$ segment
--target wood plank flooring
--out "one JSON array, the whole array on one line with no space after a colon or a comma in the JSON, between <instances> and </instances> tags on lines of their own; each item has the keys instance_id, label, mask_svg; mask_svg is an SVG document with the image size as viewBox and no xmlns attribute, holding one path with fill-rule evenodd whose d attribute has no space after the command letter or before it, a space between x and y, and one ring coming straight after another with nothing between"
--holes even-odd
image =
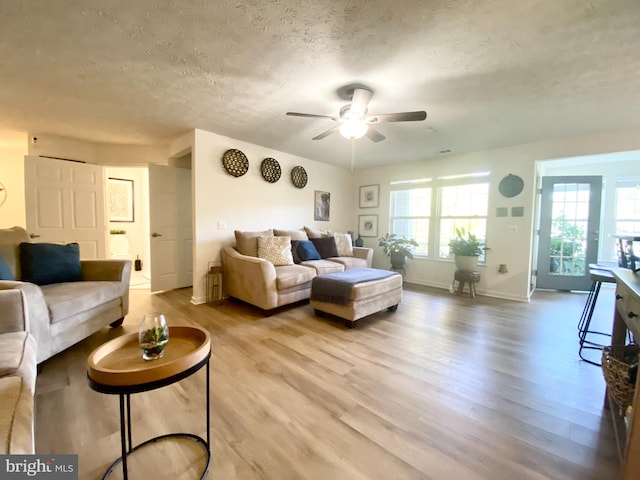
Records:
<instances>
[{"instance_id":1,"label":"wood plank flooring","mask_svg":"<svg viewBox=\"0 0 640 480\"><path fill-rule=\"evenodd\" d=\"M162 311L171 325L194 324L206 328L212 335L211 381L212 461L208 478L249 480L256 479L375 479L610 480L620 474L609 415L603 408L604 382L599 368L578 360L577 323L587 294L536 292L530 304L480 297L457 297L443 290L405 285L404 298L396 313L384 312L360 321L354 330L328 318L317 318L307 303L284 309L269 317L243 303L227 301L220 305L191 305L191 289L152 294L144 290L131 290L131 310L122 328L103 330L43 364L36 388L36 448L39 453L79 453L80 479L98 479L120 452L118 397L93 392L86 383L86 358L91 351L109 338L135 330L143 312ZM205 436L205 379L203 370L175 385L131 396L134 444L156 435L180 430ZM131 461L131 478L197 479L204 463L201 448L191 441L166 441L136 452ZM597 328L610 331L613 308L613 290L602 289L596 312ZM119 467L111 478L121 478Z\"/></svg>"}]
</instances>

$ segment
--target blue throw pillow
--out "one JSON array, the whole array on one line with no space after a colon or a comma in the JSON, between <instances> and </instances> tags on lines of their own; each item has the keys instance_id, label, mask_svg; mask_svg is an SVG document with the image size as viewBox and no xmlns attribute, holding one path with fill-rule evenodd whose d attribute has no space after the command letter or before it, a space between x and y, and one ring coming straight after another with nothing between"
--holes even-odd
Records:
<instances>
[{"instance_id":1,"label":"blue throw pillow","mask_svg":"<svg viewBox=\"0 0 640 480\"><path fill-rule=\"evenodd\" d=\"M298 253L301 261L312 260L320 260L321 257L313 243L309 240L302 240L298 242Z\"/></svg>"},{"instance_id":2,"label":"blue throw pillow","mask_svg":"<svg viewBox=\"0 0 640 480\"><path fill-rule=\"evenodd\" d=\"M13 273L6 262L3 256L0 253L0 280L11 280L11 281L15 280L14 274Z\"/></svg>"},{"instance_id":3,"label":"blue throw pillow","mask_svg":"<svg viewBox=\"0 0 640 480\"><path fill-rule=\"evenodd\" d=\"M68 282L81 281L82 277L78 243L72 243L64 245L49 243L29 243L25 242L20 244L20 263L22 280L39 285Z\"/></svg>"}]
</instances>

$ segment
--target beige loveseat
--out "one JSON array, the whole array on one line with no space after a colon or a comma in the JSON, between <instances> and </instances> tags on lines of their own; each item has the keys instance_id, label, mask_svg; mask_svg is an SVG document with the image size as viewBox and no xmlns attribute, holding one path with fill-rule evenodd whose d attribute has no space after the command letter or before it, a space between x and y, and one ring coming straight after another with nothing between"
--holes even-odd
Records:
<instances>
[{"instance_id":1,"label":"beige loveseat","mask_svg":"<svg viewBox=\"0 0 640 480\"><path fill-rule=\"evenodd\" d=\"M292 241L310 240L310 238L331 237L337 234L312 230L307 228L306 230L283 230L273 229L257 232L235 232L236 246L226 246L222 248L221 255L223 271L223 285L226 295L243 301L268 311L281 306L309 299L311 290L311 282L315 276L343 271L347 269L363 267L371 267L373 252L372 248L352 247L348 250L350 254L333 256L316 260L303 260L298 263L275 265L272 261L258 256L258 238L272 236L287 237Z\"/></svg>"},{"instance_id":2,"label":"beige loveseat","mask_svg":"<svg viewBox=\"0 0 640 480\"><path fill-rule=\"evenodd\" d=\"M7 229L0 229L0 254L17 280L0 280L0 324L17 324L16 316L20 313L22 308L26 309L28 331L35 339L37 346L37 362L39 363L62 351L108 325L119 326L128 312L131 260L90 260L80 261L81 281L47 284L41 286L21 280L19 244L23 242L31 242L27 233L21 226Z\"/></svg>"}]
</instances>

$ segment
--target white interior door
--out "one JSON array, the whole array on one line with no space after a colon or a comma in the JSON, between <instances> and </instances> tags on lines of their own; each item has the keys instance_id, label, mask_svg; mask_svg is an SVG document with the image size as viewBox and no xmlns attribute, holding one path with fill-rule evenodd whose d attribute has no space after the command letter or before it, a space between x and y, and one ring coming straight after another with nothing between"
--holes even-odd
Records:
<instances>
[{"instance_id":1,"label":"white interior door","mask_svg":"<svg viewBox=\"0 0 640 480\"><path fill-rule=\"evenodd\" d=\"M149 171L150 247L151 269L151 291L167 290L191 286L193 282L192 235L191 190L191 169L149 164Z\"/></svg>"},{"instance_id":2,"label":"white interior door","mask_svg":"<svg viewBox=\"0 0 640 480\"><path fill-rule=\"evenodd\" d=\"M32 156L25 156L25 194L27 230L34 241L65 244L77 241L80 247L80 255L82 259L91 259L106 258L107 231L105 209L105 187L103 166Z\"/></svg>"},{"instance_id":3,"label":"white interior door","mask_svg":"<svg viewBox=\"0 0 640 480\"><path fill-rule=\"evenodd\" d=\"M542 194L540 212L540 231L538 249L537 288L565 290L589 290L592 283L588 265L597 262L599 238L602 185L602 176L577 176L559 177L542 177Z\"/></svg>"}]
</instances>

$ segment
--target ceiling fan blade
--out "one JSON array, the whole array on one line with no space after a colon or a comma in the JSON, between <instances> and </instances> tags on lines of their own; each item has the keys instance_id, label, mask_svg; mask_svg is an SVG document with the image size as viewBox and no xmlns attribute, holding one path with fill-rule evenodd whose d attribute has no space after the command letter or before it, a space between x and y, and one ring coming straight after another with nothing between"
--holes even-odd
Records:
<instances>
[{"instance_id":1,"label":"ceiling fan blade","mask_svg":"<svg viewBox=\"0 0 640 480\"><path fill-rule=\"evenodd\" d=\"M312 138L312 140L320 140L325 138L331 134L339 130L339 126L336 126Z\"/></svg>"},{"instance_id":2,"label":"ceiling fan blade","mask_svg":"<svg viewBox=\"0 0 640 480\"><path fill-rule=\"evenodd\" d=\"M293 116L301 117L314 118L328 118L335 121L339 121L336 117L325 115L312 114L293 112L286 112L286 115Z\"/></svg>"},{"instance_id":3,"label":"ceiling fan blade","mask_svg":"<svg viewBox=\"0 0 640 480\"><path fill-rule=\"evenodd\" d=\"M404 112L385 114L375 115L368 118L366 122L370 123L394 122L411 121L422 121L426 119L427 115L426 111L415 111L413 112Z\"/></svg>"},{"instance_id":4,"label":"ceiling fan blade","mask_svg":"<svg viewBox=\"0 0 640 480\"><path fill-rule=\"evenodd\" d=\"M369 126L366 135L369 139L376 143L381 141L385 139L386 137L377 130L375 129L371 126Z\"/></svg>"},{"instance_id":5,"label":"ceiling fan blade","mask_svg":"<svg viewBox=\"0 0 640 480\"><path fill-rule=\"evenodd\" d=\"M372 91L367 89L361 88L355 88L353 94L351 104L349 109L351 113L357 116L363 116L366 112L369 103L372 97L373 93Z\"/></svg>"}]
</instances>

